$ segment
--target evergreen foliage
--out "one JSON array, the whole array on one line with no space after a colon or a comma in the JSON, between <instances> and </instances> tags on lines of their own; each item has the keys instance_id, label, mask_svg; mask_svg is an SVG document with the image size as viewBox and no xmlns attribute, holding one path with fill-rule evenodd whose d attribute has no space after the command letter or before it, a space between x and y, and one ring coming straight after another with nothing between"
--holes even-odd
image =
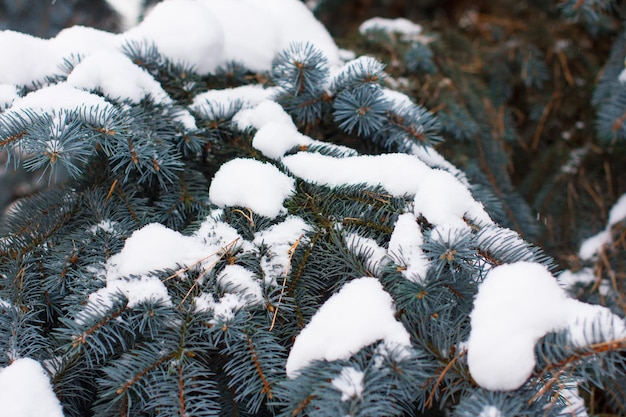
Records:
<instances>
[{"instance_id":1,"label":"evergreen foliage","mask_svg":"<svg viewBox=\"0 0 626 417\"><path fill-rule=\"evenodd\" d=\"M370 31L356 41L356 51L372 50L381 59L358 57L333 74L323 53L311 43L295 43L275 57L271 71L256 73L233 61L208 73L197 73L192 66L171 60L150 43L127 43L122 52L160 83L169 100L147 96L141 101L112 97L94 89L106 105L48 112L35 108L0 111L0 151L7 152L9 168L37 171L49 186L14 203L0 219L0 367L28 356L44 365L66 416L494 416L588 416L580 397L587 398L587 407L616 415L626 414L625 338L613 340L600 330L586 334L586 345L576 345L565 331L545 334L535 347L537 362L528 381L513 391L492 391L480 386L470 373L466 351L475 296L488 273L502 264L538 263L555 274L565 266L530 241L544 236L532 209L556 215L549 196L566 175L585 175L550 171L549 180L536 190L531 183L535 170L511 175L517 152L545 153L546 162L564 144L542 139L541 130L564 132L560 121L549 120L551 91L577 91L560 56L571 49L546 51L545 45L528 40L528 30L494 22L488 39L471 42L452 28L431 38L404 39L384 31ZM410 156L431 172L450 178L458 189L437 191L444 196L468 188L469 200L452 200L452 204L480 201L495 222L490 224L468 209L459 215L463 227L446 227L428 215L416 216L412 224L424 239L404 252L376 255L390 247L402 215L413 214L416 203L430 201L431 195L414 196L366 183L324 184L296 172L287 158L319 156L344 163L368 155ZM290 375L286 366L297 337L348 283L373 276L394 302L394 317L408 333L409 345L391 345L378 338L348 357L331 360L317 359ZM273 216L240 202L221 204L209 192L223 166L242 159L268 166L293 183L293 191L284 200L284 210ZM115 257L135 235L156 222L166 226L179 240L201 236L205 247L218 248L204 258L150 271L123 273L110 283ZM242 114L251 107L242 100L206 102L202 108L190 106L200 93L248 85L272 92L271 98L309 140L295 144L275 158L255 143L265 127L241 124ZM626 91L620 76L626 54L624 35L612 32L615 42L592 100L598 111L592 143L617 160L624 157ZM622 219L606 227L612 238L595 258L578 259L580 267L594 268L599 280L572 288L578 299L606 306L623 318L624 223ZM555 19L574 19L599 34L608 20L618 22L618 6L611 1L565 1L556 6L535 6ZM160 282L167 294L136 299L127 287L151 279ZM297 236L272 243L268 233L296 218L304 224ZM261 290L260 296L223 277L247 270ZM583 57L573 57L582 76L594 77L598 63L585 63ZM517 111L527 112L536 129L520 131ZM409 268L421 252L429 267L420 274ZM586 224L560 239L579 242ZM475 77L457 61L488 69ZM68 69L49 84L64 82L73 67L68 56ZM346 7L344 3L325 0L319 8ZM436 151L435 146L465 170L457 169ZM565 144L567 155L586 143ZM40 88L20 85L21 96ZM483 32L480 16L470 31ZM411 93L416 102L396 91Z\"/></svg>"}]
</instances>

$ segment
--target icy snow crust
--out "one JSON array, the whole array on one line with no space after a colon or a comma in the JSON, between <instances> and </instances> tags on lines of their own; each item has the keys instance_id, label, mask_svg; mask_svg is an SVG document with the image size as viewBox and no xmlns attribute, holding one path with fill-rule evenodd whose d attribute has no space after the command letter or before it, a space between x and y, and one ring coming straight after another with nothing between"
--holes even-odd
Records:
<instances>
[{"instance_id":1,"label":"icy snow crust","mask_svg":"<svg viewBox=\"0 0 626 417\"><path fill-rule=\"evenodd\" d=\"M200 285L227 251L235 246L243 253L261 256L262 276L237 264L224 267L215 278L222 295L205 292L194 298L196 311L212 312L215 321L229 321L238 310L254 306L263 309L268 291L281 286L290 273L291 249L296 245L308 245L312 226L286 209L294 193L296 179L327 187L362 185L381 187L392 196L407 199L406 212L399 215L386 248L372 239L346 232L343 240L349 251L369 254L368 270L375 276L350 280L323 304L296 338L286 364L287 376L294 378L316 361L347 359L364 347L379 342L391 353L411 349L409 333L396 318L395 302L376 277L382 267L391 262L402 267L403 278L418 283L425 279L431 262L422 250L424 239L417 218L424 217L433 227L430 233L445 236L456 231L468 232L477 227L487 231L477 238L521 239L516 233L497 227L479 202L472 197L465 176L434 150L415 145L405 154L364 156L351 149L326 143L336 157L308 151L311 146L323 144L299 132L288 114L273 100L276 90L255 85L200 93L182 116L186 130L196 128L190 113L212 118L220 108L239 108L232 124L253 133L252 146L273 163L238 157L219 167L209 190L210 203L221 208L233 207L267 217L275 224L246 240L222 219L222 211L216 208L193 235L184 235L159 224L149 224L131 234L122 250L101 267L102 288L89 295L89 309L106 309L121 292L128 300L130 308L150 300L173 305L163 281L163 270L172 272L168 279L186 280L195 271ZM269 71L273 57L294 41L310 41L325 54L334 74L343 74L362 60L341 65L339 51L327 32L299 0L165 0L138 26L118 35L80 27L66 29L53 39L45 40L9 31L0 32L0 118L26 110L53 113L87 107L108 108L121 100L136 103L147 97L165 105L172 102L158 82L121 52L127 42L151 42L172 61L185 61L204 74L233 59L253 70ZM604 308L569 299L551 274L540 264L520 262L493 268L479 288L471 318L471 335L466 345L470 371L478 384L492 390L512 390L524 384L535 366L533 351L536 342L549 331L568 331L574 345L588 344L591 328L607 340L624 336L624 322ZM0 371L0 385L16 372L27 376L50 401L48 405L14 400L9 387L0 390L3 406L21 405L14 416L30 415L32 405L36 415L60 416L49 385L45 385L38 363L23 359ZM348 366L331 382L345 400L363 395L363 373ZM409 36L420 36L421 28L402 21L370 21L364 29L380 28ZM624 218L626 203L624 197L611 213L610 225ZM385 98L404 104L412 102L409 97L388 91ZM20 86L34 87L33 80L44 86L20 98ZM607 236L601 235L584 251L592 255ZM64 59L70 59L74 69L67 75L59 68ZM106 222L97 227L113 235L114 228ZM64 81L55 82L46 78L60 75ZM497 415L487 409L483 415ZM79 314L76 321L87 319Z\"/></svg>"}]
</instances>

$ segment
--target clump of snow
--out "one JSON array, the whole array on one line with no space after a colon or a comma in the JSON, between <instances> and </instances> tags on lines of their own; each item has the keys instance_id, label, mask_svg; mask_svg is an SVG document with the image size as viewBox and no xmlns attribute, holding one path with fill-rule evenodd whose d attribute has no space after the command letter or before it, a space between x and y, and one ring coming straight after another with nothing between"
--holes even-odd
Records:
<instances>
[{"instance_id":1,"label":"clump of snow","mask_svg":"<svg viewBox=\"0 0 626 417\"><path fill-rule=\"evenodd\" d=\"M388 101L393 104L393 107L398 108L403 108L416 105L414 104L412 99L407 95L398 91L383 87L382 89L383 93L383 97ZM422 148L424 148L423 146L417 145Z\"/></svg>"},{"instance_id":2,"label":"clump of snow","mask_svg":"<svg viewBox=\"0 0 626 417\"><path fill-rule=\"evenodd\" d=\"M29 35L7 30L0 32L0 53L3 59L0 62L0 84L29 85L35 80L41 80L45 75L56 72L59 62L56 58L48 46L49 41Z\"/></svg>"},{"instance_id":3,"label":"clump of snow","mask_svg":"<svg viewBox=\"0 0 626 417\"><path fill-rule=\"evenodd\" d=\"M384 74L384 64L372 57L364 55L347 62L340 67L331 67L331 85L335 85L344 78L348 77L348 78L362 74L367 70L368 75L379 74Z\"/></svg>"},{"instance_id":4,"label":"clump of snow","mask_svg":"<svg viewBox=\"0 0 626 417\"><path fill-rule=\"evenodd\" d=\"M243 239L234 228L227 223L220 220L223 214L223 210L219 209L213 211L201 224L198 230L194 233L194 237L204 244L214 248L219 248L218 252L225 248L231 247L236 245L245 252L254 251L253 245L249 242ZM214 259L210 259L206 262L214 263Z\"/></svg>"},{"instance_id":5,"label":"clump of snow","mask_svg":"<svg viewBox=\"0 0 626 417\"><path fill-rule=\"evenodd\" d=\"M480 386L490 390L515 390L524 384L531 374L535 366L534 348L537 341L549 332L566 330L573 345L582 346L601 340L612 340L626 336L625 322L604 307L586 304L568 297L552 275L543 265L529 262L518 262L498 266L492 269L480 285L471 316L471 331L467 346L469 371Z\"/></svg>"},{"instance_id":6,"label":"clump of snow","mask_svg":"<svg viewBox=\"0 0 626 417\"><path fill-rule=\"evenodd\" d=\"M117 233L116 227L118 223L117 222L106 219L100 222L96 225L92 226L89 230L91 233L95 235L99 231L101 230L109 234L113 235L117 235L118 231Z\"/></svg>"},{"instance_id":7,"label":"clump of snow","mask_svg":"<svg viewBox=\"0 0 626 417\"><path fill-rule=\"evenodd\" d=\"M391 346L406 347L410 346L410 336L402 324L395 319L395 310L391 296L385 291L379 281L375 278L364 277L352 281L346 284L323 304L296 338L286 363L286 371L289 378L296 378L301 370L316 360L324 360L331 361L348 358L364 347L381 340Z\"/></svg>"},{"instance_id":8,"label":"clump of snow","mask_svg":"<svg viewBox=\"0 0 626 417\"><path fill-rule=\"evenodd\" d=\"M445 171L431 168L415 156L403 154L392 154L356 156L339 158L318 154L301 152L282 158L283 164L295 175L313 183L333 187L345 185L367 184L371 186L381 186L395 196L414 196L415 215L422 215L433 224L449 224L459 228L467 228L464 218L474 221L480 225L493 224L493 222L480 203L475 200L467 188L451 174Z\"/></svg>"},{"instance_id":9,"label":"clump of snow","mask_svg":"<svg viewBox=\"0 0 626 417\"><path fill-rule=\"evenodd\" d=\"M131 28L137 24L142 13L142 8L143 0L106 0L113 8L121 16L122 28L126 30Z\"/></svg>"},{"instance_id":10,"label":"clump of snow","mask_svg":"<svg viewBox=\"0 0 626 417\"><path fill-rule=\"evenodd\" d=\"M421 247L423 243L423 235L413 213L406 213L399 216L397 220L389 242L388 249L389 258L395 263L406 268L402 270L402 274L411 281L418 282L425 278L429 265L429 261L422 250Z\"/></svg>"},{"instance_id":11,"label":"clump of snow","mask_svg":"<svg viewBox=\"0 0 626 417\"><path fill-rule=\"evenodd\" d=\"M160 52L175 62L185 62L201 73L207 73L229 61L239 61L254 71L266 71L270 69L274 56L294 42L311 42L326 55L331 63L340 64L339 52L330 35L324 27L302 3L296 0L274 0L270 2L259 0L166 0L156 5L140 24L121 34L113 34L89 28L74 27L63 30L56 37L49 40L9 31L0 32L0 53L3 57L0 67L0 84L30 85L35 81L43 81L45 77L59 73L63 59L73 56L87 56L100 50L118 50L126 43L150 43L155 45Z\"/></svg>"},{"instance_id":12,"label":"clump of snow","mask_svg":"<svg viewBox=\"0 0 626 417\"><path fill-rule=\"evenodd\" d=\"M245 297L240 294L234 293L226 293L216 302L213 294L207 293L203 293L194 299L196 307L195 311L199 312L206 311L212 312L214 316L213 322L220 321L227 321L232 320L236 312L244 308L249 304Z\"/></svg>"},{"instance_id":13,"label":"clump of snow","mask_svg":"<svg viewBox=\"0 0 626 417\"><path fill-rule=\"evenodd\" d=\"M273 218L286 213L283 203L295 190L295 184L293 179L279 171L276 167L270 164L251 159L238 158L227 162L220 167L214 177L209 190L209 196L211 201L218 206L222 207L231 206L240 206L248 208L260 215Z\"/></svg>"},{"instance_id":14,"label":"clump of snow","mask_svg":"<svg viewBox=\"0 0 626 417\"><path fill-rule=\"evenodd\" d=\"M490 406L485 406L477 417L502 417L502 415L501 411L497 408L493 406L489 405Z\"/></svg>"},{"instance_id":15,"label":"clump of snow","mask_svg":"<svg viewBox=\"0 0 626 417\"><path fill-rule=\"evenodd\" d=\"M242 130L252 127L258 130L269 123L278 123L287 125L297 129L291 118L279 104L270 100L266 100L261 102L253 108L249 109L245 109L239 112L233 117L233 121L238 128Z\"/></svg>"},{"instance_id":16,"label":"clump of snow","mask_svg":"<svg viewBox=\"0 0 626 417\"><path fill-rule=\"evenodd\" d=\"M278 283L278 278L288 275L290 266L291 255L290 251L297 241L304 245L308 244L308 240L304 234L312 229L303 219L295 216L288 216L284 221L273 226L268 229L255 233L255 235L253 243L259 247L266 246L266 252L261 258L261 267L264 273L264 282L275 287Z\"/></svg>"},{"instance_id":17,"label":"clump of snow","mask_svg":"<svg viewBox=\"0 0 626 417\"><path fill-rule=\"evenodd\" d=\"M364 256L366 259L366 265L369 271L371 271L374 275L378 275L380 266L387 260L387 249L380 247L374 239L363 237L355 233L346 233L344 236L344 240L349 250L356 254Z\"/></svg>"},{"instance_id":18,"label":"clump of snow","mask_svg":"<svg viewBox=\"0 0 626 417\"><path fill-rule=\"evenodd\" d=\"M0 86L9 85L0 89L0 109L7 107L12 111L29 109L49 113L60 109L73 110L84 107L97 107L103 109L110 105L101 97L83 91L80 95L75 91L86 90L99 90L112 99L127 99L135 103L149 95L157 102L170 104L171 100L155 79L121 53L126 45L155 45L160 53L172 61L186 63L200 73L210 72L232 60L241 62L252 70L263 71L270 70L275 56L294 42L310 42L323 52L331 63L340 64L338 48L324 27L302 3L296 0L276 0L269 2L258 0L166 0L156 5L140 24L121 34L115 34L78 26L62 30L55 38L45 39L10 31L0 31ZM38 87L45 86L21 99L14 94L14 86ZM73 63L73 68L66 81L51 85L55 76L64 76L65 59ZM177 119L188 129L196 129L195 124L190 114L184 111ZM252 105L269 96L271 89L251 98L252 87L246 89L246 97ZM217 93L207 93L207 97L198 97L192 108L199 107L200 112L206 110L202 103Z\"/></svg>"},{"instance_id":19,"label":"clump of snow","mask_svg":"<svg viewBox=\"0 0 626 417\"><path fill-rule=\"evenodd\" d=\"M296 128L291 125L277 122L270 122L259 129L255 135L252 143L253 147L261 151L266 156L270 158L277 159L283 156L288 151L297 146L307 145L313 143L312 139L299 132Z\"/></svg>"},{"instance_id":20,"label":"clump of snow","mask_svg":"<svg viewBox=\"0 0 626 417\"><path fill-rule=\"evenodd\" d=\"M139 275L152 271L167 269L174 269L181 265L188 265L196 263L211 254L206 252L206 248L201 245L192 237L185 236L178 232L157 223L151 223L136 231L127 239L121 252L111 257L108 262L107 279L117 279L124 276Z\"/></svg>"},{"instance_id":21,"label":"clump of snow","mask_svg":"<svg viewBox=\"0 0 626 417\"><path fill-rule=\"evenodd\" d=\"M37 416L54 417L63 417L63 409L53 390L48 376L38 361L28 358L24 358L16 360L8 366L0 370L0 403L2 408L1 415L15 417L33 417Z\"/></svg>"},{"instance_id":22,"label":"clump of snow","mask_svg":"<svg viewBox=\"0 0 626 417\"><path fill-rule=\"evenodd\" d=\"M123 249L117 254L110 257L105 266L106 287L89 294L89 302L92 308L101 309L111 305L111 301L115 295L121 293L128 299L128 306L131 308L147 300L158 300L167 305L172 305L167 289L160 278L155 276L153 272L167 269L179 271L175 274L180 278L185 278L184 271L195 268L203 271L202 277L214 267L226 248L243 240L231 226L217 220L220 213L215 213L206 219L196 233L191 236L185 236L158 223L149 224L136 231L126 240ZM244 273L236 268L227 268L224 273L229 275L220 276L222 284L227 287L244 285L243 293L249 293L249 301L255 302L263 297L258 283L247 280ZM240 244L244 251L254 250L254 245L244 241ZM100 223L97 228L108 228L110 224ZM83 320L78 316L77 321Z\"/></svg>"},{"instance_id":23,"label":"clump of snow","mask_svg":"<svg viewBox=\"0 0 626 417\"><path fill-rule=\"evenodd\" d=\"M592 268L587 267L580 270L581 271L574 272L570 270L566 270L558 275L558 281L562 288L569 290L576 286L578 284L590 284L596 281L597 278Z\"/></svg>"},{"instance_id":24,"label":"clump of snow","mask_svg":"<svg viewBox=\"0 0 626 417\"><path fill-rule=\"evenodd\" d=\"M430 222L436 225L447 224L460 228L466 228L464 217L480 224L489 224L493 223L481 203L475 200L468 189L458 179L448 172L437 169L432 169L427 172L415 193L415 213L423 215Z\"/></svg>"},{"instance_id":25,"label":"clump of snow","mask_svg":"<svg viewBox=\"0 0 626 417\"><path fill-rule=\"evenodd\" d=\"M407 153L415 156L432 168L439 168L451 173L453 175L464 185L469 188L470 184L464 172L457 168L434 149L430 147L426 147L414 144L408 149Z\"/></svg>"},{"instance_id":26,"label":"clump of snow","mask_svg":"<svg viewBox=\"0 0 626 417\"><path fill-rule=\"evenodd\" d=\"M582 146L571 151L568 159L565 163L561 168L561 172L565 174L572 175L577 173L585 157L589 152L592 148L589 146Z\"/></svg>"},{"instance_id":27,"label":"clump of snow","mask_svg":"<svg viewBox=\"0 0 626 417\"><path fill-rule=\"evenodd\" d=\"M263 292L258 279L253 272L239 265L228 265L217 275L217 282L221 289L227 292L239 294L244 297L249 305L258 304L263 303Z\"/></svg>"},{"instance_id":28,"label":"clump of snow","mask_svg":"<svg viewBox=\"0 0 626 417\"><path fill-rule=\"evenodd\" d=\"M98 90L111 99L127 99L134 103L138 103L149 95L156 103L170 103L171 99L156 80L146 71L133 63L128 57L120 52L112 51L101 51L93 54L83 59L68 76L67 84L73 87L88 90Z\"/></svg>"},{"instance_id":29,"label":"clump of snow","mask_svg":"<svg viewBox=\"0 0 626 417\"><path fill-rule=\"evenodd\" d=\"M239 265L227 265L217 276L217 282L224 294L216 302L214 294L205 292L194 298L195 308L196 311L209 311L213 313L214 317L213 322L218 321L228 321L232 319L237 311L245 307L262 304L264 299L260 282L254 273Z\"/></svg>"},{"instance_id":30,"label":"clump of snow","mask_svg":"<svg viewBox=\"0 0 626 417\"><path fill-rule=\"evenodd\" d=\"M150 274L150 272L166 269L174 269L181 266L197 264L211 254L204 245L192 237L188 237L157 223L151 223L136 231L126 240L122 251L110 258L106 265L106 286L88 296L91 305L105 307L110 305L112 297L117 293L122 293L128 300L128 304L131 308L147 300L159 300L168 305L172 304L166 288L160 279Z\"/></svg>"},{"instance_id":31,"label":"clump of snow","mask_svg":"<svg viewBox=\"0 0 626 417\"><path fill-rule=\"evenodd\" d=\"M313 153L300 152L293 155L288 155L282 159L283 164L295 175L309 182L332 187L347 185L367 184L373 186L381 186L395 196L401 196L415 192L423 178L430 169L421 161L415 157L403 154L392 154L355 156L346 158L339 158Z\"/></svg>"},{"instance_id":32,"label":"clump of snow","mask_svg":"<svg viewBox=\"0 0 626 417\"><path fill-rule=\"evenodd\" d=\"M277 53L288 48L291 43L298 42L310 42L323 52L331 63L340 63L338 49L331 37L323 26L301 2L292 0L274 0L270 2L263 0L205 0L201 3L214 15L221 26L224 39L223 52L225 61L238 61L254 71L262 71L271 68L272 61Z\"/></svg>"},{"instance_id":33,"label":"clump of snow","mask_svg":"<svg viewBox=\"0 0 626 417\"><path fill-rule=\"evenodd\" d=\"M622 84L626 84L626 69L625 69L621 71L618 77L618 81Z\"/></svg>"},{"instance_id":34,"label":"clump of snow","mask_svg":"<svg viewBox=\"0 0 626 417\"><path fill-rule=\"evenodd\" d=\"M626 217L626 194L623 194L614 204L609 213L608 227L611 227L619 222L623 221Z\"/></svg>"},{"instance_id":35,"label":"clump of snow","mask_svg":"<svg viewBox=\"0 0 626 417\"><path fill-rule=\"evenodd\" d=\"M166 0L156 5L140 24L123 34L123 40L140 43L149 42L154 44L160 52L175 62L186 62L194 65L199 73L211 72L223 61L224 51L224 34L219 20L207 7L203 7L203 2L196 0Z\"/></svg>"},{"instance_id":36,"label":"clump of snow","mask_svg":"<svg viewBox=\"0 0 626 417\"><path fill-rule=\"evenodd\" d=\"M13 104L2 116L13 114L19 111L28 110L40 111L46 113L57 113L64 110L69 111L84 107L105 110L111 108L111 104L101 97L74 87L67 83L63 82L33 91L21 98L16 99Z\"/></svg>"},{"instance_id":37,"label":"clump of snow","mask_svg":"<svg viewBox=\"0 0 626 417\"><path fill-rule=\"evenodd\" d=\"M623 194L613 206L610 211L608 221L605 229L583 241L579 250L579 257L583 260L593 260L601 250L603 246L610 244L612 242L611 229L614 225L626 219L626 194Z\"/></svg>"},{"instance_id":38,"label":"clump of snow","mask_svg":"<svg viewBox=\"0 0 626 417\"><path fill-rule=\"evenodd\" d=\"M374 17L363 22L359 27L359 32L363 35L367 35L373 31L382 31L386 33L392 33L399 34L401 38L408 41L411 40L419 40L423 38L422 33L422 26L404 18L391 19L379 17Z\"/></svg>"},{"instance_id":39,"label":"clump of snow","mask_svg":"<svg viewBox=\"0 0 626 417\"><path fill-rule=\"evenodd\" d=\"M11 106L14 101L19 98L18 92L16 86L12 84L0 84L0 112L6 108Z\"/></svg>"},{"instance_id":40,"label":"clump of snow","mask_svg":"<svg viewBox=\"0 0 626 417\"><path fill-rule=\"evenodd\" d=\"M589 417L587 410L584 399L580 396L578 385L576 384L566 384L560 392L566 405L560 412L560 416L564 416L568 415L578 417Z\"/></svg>"},{"instance_id":41,"label":"clump of snow","mask_svg":"<svg viewBox=\"0 0 626 417\"><path fill-rule=\"evenodd\" d=\"M210 118L219 117L215 110L227 109L233 105L238 104L245 108L250 108L254 107L263 101L268 100L277 92L275 87L264 88L262 85L246 85L238 87L216 90L210 90L195 96L190 108L205 118Z\"/></svg>"},{"instance_id":42,"label":"clump of snow","mask_svg":"<svg viewBox=\"0 0 626 417\"><path fill-rule=\"evenodd\" d=\"M111 305L111 301L116 294L122 294L127 298L128 302L127 307L132 308L148 300L154 301L158 300L165 305L171 306L172 304L168 292L166 288L158 277L148 275L144 275L137 278L126 277L115 279L108 279L106 287L94 292L89 295L89 302L92 307L106 308ZM84 316L79 312L76 317L77 322L84 322Z\"/></svg>"},{"instance_id":43,"label":"clump of snow","mask_svg":"<svg viewBox=\"0 0 626 417\"><path fill-rule=\"evenodd\" d=\"M583 260L591 260L601 251L603 246L611 242L611 235L610 231L606 229L584 240L581 244L578 255Z\"/></svg>"},{"instance_id":44,"label":"clump of snow","mask_svg":"<svg viewBox=\"0 0 626 417\"><path fill-rule=\"evenodd\" d=\"M342 393L341 401L346 401L355 398L362 398L363 391L364 387L363 383L364 373L352 367L344 367L341 371L340 375L335 378L331 381L331 385Z\"/></svg>"}]
</instances>

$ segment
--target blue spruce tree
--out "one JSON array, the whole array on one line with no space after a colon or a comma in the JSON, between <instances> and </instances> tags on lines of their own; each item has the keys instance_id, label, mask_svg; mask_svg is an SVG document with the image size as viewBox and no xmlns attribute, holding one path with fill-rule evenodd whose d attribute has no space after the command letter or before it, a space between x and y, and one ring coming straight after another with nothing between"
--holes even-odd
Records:
<instances>
[{"instance_id":1,"label":"blue spruce tree","mask_svg":"<svg viewBox=\"0 0 626 417\"><path fill-rule=\"evenodd\" d=\"M567 287L589 305L566 294L557 261L523 237L540 234L529 204L524 204L505 165L506 144L516 141L510 107L514 88L540 89L549 82L543 50L524 46L491 51L521 84L513 85L509 79L470 80L457 91L460 75L442 49L456 34L431 42L407 21L379 20L365 28L363 41L401 58L387 66L371 56L345 58L313 15L298 0L255 1L165 0L137 27L119 35L86 28L69 28L48 41L14 32L0 32L0 51L11 63L0 65L0 147L12 169L38 171L47 187L7 207L0 222L0 382L27 390L30 373L7 383L8 369L43 371L50 383L39 390L56 405L46 413L52 416L536 416L588 415L583 393L603 390L606 411L624 413L626 327L615 274L615 288L596 282ZM599 138L616 145L621 140L620 61L624 59L623 40L619 36L595 95ZM603 264L609 272L623 243L623 217L616 208L603 238L606 245L582 260ZM612 2L563 2L560 13L600 29L599 16L613 17ZM396 71L416 72L416 80L437 80L438 92L418 103L404 93ZM478 159L463 172L441 155L447 140ZM27 407L2 396L20 414ZM503 125L489 125L496 112ZM36 61L22 51L37 53Z\"/></svg>"}]
</instances>

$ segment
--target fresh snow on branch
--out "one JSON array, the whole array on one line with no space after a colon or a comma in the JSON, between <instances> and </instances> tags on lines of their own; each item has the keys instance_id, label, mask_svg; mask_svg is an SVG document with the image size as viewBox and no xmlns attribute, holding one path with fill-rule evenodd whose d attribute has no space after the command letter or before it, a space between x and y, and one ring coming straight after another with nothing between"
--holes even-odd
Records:
<instances>
[{"instance_id":1,"label":"fresh snow on branch","mask_svg":"<svg viewBox=\"0 0 626 417\"><path fill-rule=\"evenodd\" d=\"M328 360L346 359L364 347L382 340L391 351L399 347L410 347L410 337L403 325L395 319L395 308L391 297L376 278L363 277L353 280L345 285L325 302L315 314L309 323L298 335L288 357L286 367L287 375L291 378L296 378L301 370L316 360Z\"/></svg>"},{"instance_id":2,"label":"fresh snow on branch","mask_svg":"<svg viewBox=\"0 0 626 417\"><path fill-rule=\"evenodd\" d=\"M610 244L612 240L611 235L611 228L618 223L626 219L626 194L623 194L610 210L607 224L604 230L584 240L581 245L579 251L579 257L583 260L593 260L601 250L604 245Z\"/></svg>"},{"instance_id":3,"label":"fresh snow on branch","mask_svg":"<svg viewBox=\"0 0 626 417\"><path fill-rule=\"evenodd\" d=\"M64 417L63 409L53 390L48 376L39 362L29 358L16 359L11 365L0 370L0 399L1 415L9 417L33 417L37 416L54 417Z\"/></svg>"},{"instance_id":4,"label":"fresh snow on branch","mask_svg":"<svg viewBox=\"0 0 626 417\"><path fill-rule=\"evenodd\" d=\"M480 285L471 316L471 332L467 346L469 371L478 384L488 390L514 390L522 386L530 376L535 366L534 348L537 341L549 332L567 331L572 345L581 347L592 343L626 337L626 326L623 320L602 306L588 304L569 298L549 271L541 264L526 262L500 265L492 269Z\"/></svg>"}]
</instances>

